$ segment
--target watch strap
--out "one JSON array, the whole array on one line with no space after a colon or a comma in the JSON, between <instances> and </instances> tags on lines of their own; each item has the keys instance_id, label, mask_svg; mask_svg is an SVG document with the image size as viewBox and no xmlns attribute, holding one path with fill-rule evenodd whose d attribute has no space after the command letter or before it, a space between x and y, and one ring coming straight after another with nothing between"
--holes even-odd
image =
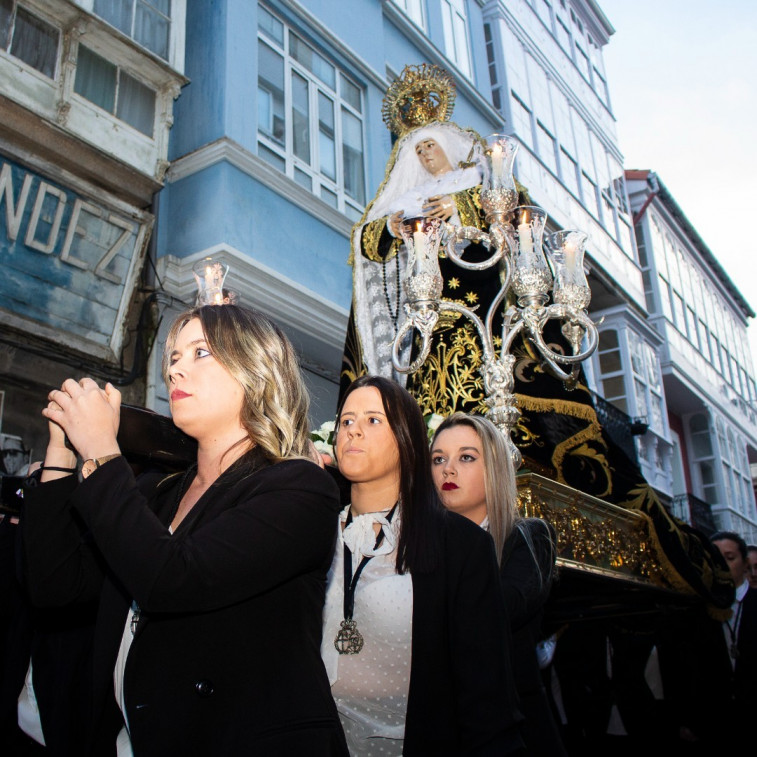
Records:
<instances>
[{"instance_id":1,"label":"watch strap","mask_svg":"<svg viewBox=\"0 0 757 757\"><path fill-rule=\"evenodd\" d=\"M119 453L114 453L97 458L91 458L84 461L82 465L82 477L86 478L98 468L105 463L122 455Z\"/></svg>"}]
</instances>

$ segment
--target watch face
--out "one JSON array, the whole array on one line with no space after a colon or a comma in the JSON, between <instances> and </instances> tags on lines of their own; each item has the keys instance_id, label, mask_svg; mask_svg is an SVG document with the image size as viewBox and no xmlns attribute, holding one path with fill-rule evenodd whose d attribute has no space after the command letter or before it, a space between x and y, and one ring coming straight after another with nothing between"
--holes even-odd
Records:
<instances>
[{"instance_id":1,"label":"watch face","mask_svg":"<svg viewBox=\"0 0 757 757\"><path fill-rule=\"evenodd\" d=\"M82 468L81 470L83 479L87 477L97 468L97 462L93 459L88 459L82 464Z\"/></svg>"}]
</instances>

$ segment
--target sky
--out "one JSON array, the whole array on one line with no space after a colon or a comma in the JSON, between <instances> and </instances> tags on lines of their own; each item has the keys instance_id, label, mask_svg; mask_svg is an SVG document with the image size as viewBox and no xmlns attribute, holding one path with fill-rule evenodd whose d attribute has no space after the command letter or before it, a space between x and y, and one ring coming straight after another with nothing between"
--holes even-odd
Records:
<instances>
[{"instance_id":1,"label":"sky","mask_svg":"<svg viewBox=\"0 0 757 757\"><path fill-rule=\"evenodd\" d=\"M753 0L597 0L615 31L603 51L612 108L617 121L618 137L626 168L650 169L656 172L753 310L757 312L757 84L757 2ZM753 359L757 357L757 319L751 319L749 333Z\"/></svg>"}]
</instances>

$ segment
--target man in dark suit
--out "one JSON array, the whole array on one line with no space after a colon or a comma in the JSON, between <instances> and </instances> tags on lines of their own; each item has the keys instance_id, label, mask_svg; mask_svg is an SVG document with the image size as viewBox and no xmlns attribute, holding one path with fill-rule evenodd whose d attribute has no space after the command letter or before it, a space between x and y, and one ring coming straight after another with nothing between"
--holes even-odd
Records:
<instances>
[{"instance_id":1,"label":"man in dark suit","mask_svg":"<svg viewBox=\"0 0 757 757\"><path fill-rule=\"evenodd\" d=\"M736 588L736 595L731 618L723 623L724 636L733 669L732 688L732 696L735 709L734 715L738 721L738 726L746 732L747 718L752 717L757 699L755 683L757 679L757 590L750 588L748 577L747 545L742 537L732 532L718 532L711 537L712 542L719 548L729 566Z\"/></svg>"}]
</instances>

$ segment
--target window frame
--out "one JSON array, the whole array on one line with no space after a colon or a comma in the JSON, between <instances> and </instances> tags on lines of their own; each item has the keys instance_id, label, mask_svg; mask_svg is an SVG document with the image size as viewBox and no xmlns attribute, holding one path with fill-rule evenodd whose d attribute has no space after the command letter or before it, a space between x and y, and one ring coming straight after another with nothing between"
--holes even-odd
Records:
<instances>
[{"instance_id":1,"label":"window frame","mask_svg":"<svg viewBox=\"0 0 757 757\"><path fill-rule=\"evenodd\" d=\"M367 200L365 151L366 141L364 112L365 104L365 92L348 73L329 59L299 32L265 6L259 3L258 12L263 11L281 24L283 41L276 40L257 24L257 54L260 60L260 45L265 45L275 54L283 58L284 78L284 147L261 130L256 117L256 153L260 158L330 206L356 222L362 214ZM360 126L362 172L362 183L357 198L347 193L346 180L344 111L357 120ZM295 75L307 81L308 113L308 135L310 155L309 162L294 153L292 81ZM336 179L321 171L321 133L319 117L319 93L332 102L334 117L334 150L336 162ZM334 89L291 53L291 35L334 69ZM355 108L346 95L344 82L356 89L360 98L360 109ZM283 171L260 151L261 146L275 155L284 167ZM310 189L296 178L304 174L310 179ZM257 91L261 89L261 78L258 70ZM329 195L338 198L335 207Z\"/></svg>"},{"instance_id":2,"label":"window frame","mask_svg":"<svg viewBox=\"0 0 757 757\"><path fill-rule=\"evenodd\" d=\"M473 70L471 50L470 31L466 4L465 0L441 0L441 11L445 50L445 55L468 80L473 81ZM462 40L458 38L458 28L455 23L456 19L462 22L463 32ZM463 43L465 50L459 51L459 42Z\"/></svg>"},{"instance_id":3,"label":"window frame","mask_svg":"<svg viewBox=\"0 0 757 757\"><path fill-rule=\"evenodd\" d=\"M529 149L533 151L536 142L535 137L535 120L533 110L518 96L514 90L511 90L511 120L516 134L522 143L526 145ZM514 107L520 108L528 121L528 135L522 134L518 127L521 121L514 116Z\"/></svg>"},{"instance_id":4,"label":"window frame","mask_svg":"<svg viewBox=\"0 0 757 757\"><path fill-rule=\"evenodd\" d=\"M93 15L133 41L135 44L166 62L171 63L172 59L174 40L174 25L178 15L175 0L169 0L169 14L162 13L150 0L127 0L131 5L130 31L128 33L114 24L104 16L97 12L95 8L97 0L89 0L88 4ZM137 39L135 31L137 8L140 3L149 7L161 17L167 21L166 47L165 56Z\"/></svg>"},{"instance_id":5,"label":"window frame","mask_svg":"<svg viewBox=\"0 0 757 757\"><path fill-rule=\"evenodd\" d=\"M427 13L424 0L391 0L408 18L411 21L423 31L427 31L427 26L426 15ZM416 18L416 12L407 6L412 5L417 9L420 19Z\"/></svg>"},{"instance_id":6,"label":"window frame","mask_svg":"<svg viewBox=\"0 0 757 757\"><path fill-rule=\"evenodd\" d=\"M45 80L54 82L58 81L61 69L61 57L63 30L58 24L38 11L36 7L32 9L17 0L12 0L11 22L7 41L0 51L32 72L45 78ZM33 18L54 29L58 33L55 48L53 70L50 75L15 54L11 50L15 38L16 22L19 8Z\"/></svg>"},{"instance_id":7,"label":"window frame","mask_svg":"<svg viewBox=\"0 0 757 757\"><path fill-rule=\"evenodd\" d=\"M156 128L156 119L158 115L158 92L151 86L125 68L108 58L92 46L79 42L76 47L76 65L72 76L71 97L77 98L89 106L94 107L118 121L118 123L151 140L155 140ZM113 107L112 111L105 108L76 90L76 80L79 62L80 48L84 48L92 54L110 64L115 69L116 77ZM151 92L153 96L153 111L152 126L149 133L142 130L117 114L119 109L119 98L122 74L126 75Z\"/></svg>"}]
</instances>

